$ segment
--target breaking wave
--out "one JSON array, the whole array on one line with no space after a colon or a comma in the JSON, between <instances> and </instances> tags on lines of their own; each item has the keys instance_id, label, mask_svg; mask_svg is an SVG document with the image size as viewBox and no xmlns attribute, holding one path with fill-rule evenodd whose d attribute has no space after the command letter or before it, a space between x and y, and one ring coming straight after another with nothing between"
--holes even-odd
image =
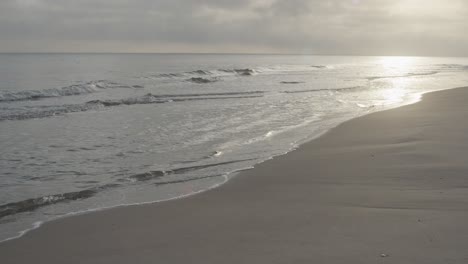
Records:
<instances>
[{"instance_id":1,"label":"breaking wave","mask_svg":"<svg viewBox=\"0 0 468 264\"><path fill-rule=\"evenodd\" d=\"M72 113L90 111L104 109L108 107L151 104L173 103L193 101L210 100L245 99L263 97L266 91L240 91L239 92L209 93L177 94L154 94L150 93L140 96L120 99L98 100L94 100L79 104L50 105L34 106L28 106L13 108L4 108L4 111L0 111L0 121L13 120L22 120L43 118L62 115ZM309 93L327 91L349 91L366 88L362 86L354 86L335 89L320 89L292 90L280 91L280 93L290 94L301 93ZM284 84L298 84L301 82L281 82Z\"/></svg>"},{"instance_id":2,"label":"breaking wave","mask_svg":"<svg viewBox=\"0 0 468 264\"><path fill-rule=\"evenodd\" d=\"M368 77L367 79L370 81L381 79L396 78L413 77L417 76L421 76L434 75L439 73L439 71L432 71L430 72L412 73L404 74L406 75L382 76L376 76Z\"/></svg>"},{"instance_id":3,"label":"breaking wave","mask_svg":"<svg viewBox=\"0 0 468 264\"><path fill-rule=\"evenodd\" d=\"M284 84L302 84L306 82L294 81L282 81L279 83Z\"/></svg>"},{"instance_id":4,"label":"breaking wave","mask_svg":"<svg viewBox=\"0 0 468 264\"><path fill-rule=\"evenodd\" d=\"M243 69L228 69L206 70L197 70L188 72L176 73L164 73L151 76L151 77L156 78L182 79L187 79L187 80L199 83L206 83L219 80L215 77L230 76L250 76L258 74L261 71L254 69L247 68ZM213 77L216 79L209 79L206 77Z\"/></svg>"},{"instance_id":5,"label":"breaking wave","mask_svg":"<svg viewBox=\"0 0 468 264\"><path fill-rule=\"evenodd\" d=\"M238 75L245 76L250 76L254 75L258 73L257 71L253 69L248 69L249 68L245 69L241 69L225 70L222 69L218 71L229 73L234 73Z\"/></svg>"},{"instance_id":6,"label":"breaking wave","mask_svg":"<svg viewBox=\"0 0 468 264\"><path fill-rule=\"evenodd\" d=\"M183 167L169 170L153 171L151 171L130 176L129 178L136 181L147 181L153 179L157 179L165 176L177 174L181 174L189 172L218 166L225 165L242 162L255 160L253 159L245 159L243 160L239 160L223 162L201 165L187 167Z\"/></svg>"},{"instance_id":7,"label":"breaking wave","mask_svg":"<svg viewBox=\"0 0 468 264\"><path fill-rule=\"evenodd\" d=\"M222 93L191 94L165 95L156 95L149 93L143 96L118 100L95 100L87 102L86 105L92 105L113 106L124 105L147 104L165 103L172 102L178 102L200 100L210 100L229 99L250 98L261 97L263 93L262 91L254 91L250 92L244 92Z\"/></svg>"},{"instance_id":8,"label":"breaking wave","mask_svg":"<svg viewBox=\"0 0 468 264\"><path fill-rule=\"evenodd\" d=\"M193 178L189 178L185 179L176 180L161 182L154 183L155 186L160 186L165 185L178 183L182 183L194 181L203 179L219 177L221 177L224 175L211 175L207 176L202 176Z\"/></svg>"},{"instance_id":9,"label":"breaking wave","mask_svg":"<svg viewBox=\"0 0 468 264\"><path fill-rule=\"evenodd\" d=\"M68 201L79 200L89 198L93 196L100 191L111 188L114 188L120 186L116 184L110 184L106 185L84 190L80 191L66 193L60 194L50 195L37 198L33 198L17 202L7 203L9 204L0 205L0 218L15 214L24 212L28 212L36 210L42 207Z\"/></svg>"},{"instance_id":10,"label":"breaking wave","mask_svg":"<svg viewBox=\"0 0 468 264\"><path fill-rule=\"evenodd\" d=\"M25 212L31 212L43 207L55 204L90 198L102 191L120 187L122 185L117 183L113 183L78 191L44 196L0 205L0 219L12 215ZM181 174L207 168L225 165L248 161L252 161L254 159L245 159L241 160L238 160L186 167L175 168L175 169L164 171L151 171L134 175L129 177L130 181L141 182L158 179L166 175ZM209 178L220 177L224 175L214 174L216 175L210 175L194 177L189 177L175 180L154 182L155 186L192 181Z\"/></svg>"},{"instance_id":11,"label":"breaking wave","mask_svg":"<svg viewBox=\"0 0 468 264\"><path fill-rule=\"evenodd\" d=\"M452 69L453 71L453 69L468 70L468 65L458 64L436 64L436 66L438 66L442 68L448 69Z\"/></svg>"},{"instance_id":12,"label":"breaking wave","mask_svg":"<svg viewBox=\"0 0 468 264\"><path fill-rule=\"evenodd\" d=\"M210 78L212 79L207 78L197 77L193 77L187 80L194 83L201 84L212 83L218 81L218 79L216 78Z\"/></svg>"},{"instance_id":13,"label":"breaking wave","mask_svg":"<svg viewBox=\"0 0 468 264\"><path fill-rule=\"evenodd\" d=\"M333 89L312 89L302 90L298 90L282 91L282 93L292 94L297 93L309 93L313 92L332 91L348 91L353 90L364 89L367 87L361 86L351 86L353 87L348 87Z\"/></svg>"},{"instance_id":14,"label":"breaking wave","mask_svg":"<svg viewBox=\"0 0 468 264\"><path fill-rule=\"evenodd\" d=\"M243 98L255 98L262 97L264 92L262 91L247 91L245 92L213 93L197 94L184 94L162 95L157 95L149 93L143 96L127 98L116 100L95 100L89 101L83 104L71 104L61 105L45 106L27 107L12 109L7 109L10 111L4 111L0 112L0 121L13 120L22 120L38 118L42 118L60 115L77 112L82 112L92 110L96 110L107 107L126 105L151 104L178 102L202 100L242 99Z\"/></svg>"},{"instance_id":15,"label":"breaking wave","mask_svg":"<svg viewBox=\"0 0 468 264\"><path fill-rule=\"evenodd\" d=\"M0 92L0 102L24 101L27 100L36 100L53 97L71 96L76 95L87 94L97 92L104 89L115 88L143 88L143 86L137 85L130 86L108 81L104 80L100 80L96 81L93 81L82 84L73 85L60 88L54 88L42 90L30 90L14 92Z\"/></svg>"},{"instance_id":16,"label":"breaking wave","mask_svg":"<svg viewBox=\"0 0 468 264\"><path fill-rule=\"evenodd\" d=\"M267 74L287 72L297 72L326 69L332 69L332 66L320 65L312 65L308 66L298 65L280 65L276 66L251 68L215 69L217 70L204 70L202 69L191 71L175 73L163 73L147 76L142 76L142 78L149 78L166 79L187 80L192 82L201 84L214 82L217 81L221 81L220 77L236 76L240 77L244 77L253 76L259 74Z\"/></svg>"}]
</instances>

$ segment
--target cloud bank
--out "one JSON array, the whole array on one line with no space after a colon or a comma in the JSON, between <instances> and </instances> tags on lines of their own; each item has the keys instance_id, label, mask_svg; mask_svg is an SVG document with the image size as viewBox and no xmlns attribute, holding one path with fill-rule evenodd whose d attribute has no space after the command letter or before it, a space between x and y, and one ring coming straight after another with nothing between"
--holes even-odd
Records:
<instances>
[{"instance_id":1,"label":"cloud bank","mask_svg":"<svg viewBox=\"0 0 468 264\"><path fill-rule=\"evenodd\" d=\"M468 1L462 0L263 0L82 0L1 0L0 5L0 52L185 52L292 53L368 55L421 55L444 56L468 56L468 5Z\"/></svg>"}]
</instances>

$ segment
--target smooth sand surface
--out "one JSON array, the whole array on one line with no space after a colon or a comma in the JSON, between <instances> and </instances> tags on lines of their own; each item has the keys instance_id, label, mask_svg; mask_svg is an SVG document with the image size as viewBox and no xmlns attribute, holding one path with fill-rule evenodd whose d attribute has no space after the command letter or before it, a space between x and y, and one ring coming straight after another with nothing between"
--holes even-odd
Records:
<instances>
[{"instance_id":1,"label":"smooth sand surface","mask_svg":"<svg viewBox=\"0 0 468 264\"><path fill-rule=\"evenodd\" d=\"M297 150L259 165L255 169L244 172L220 188L184 199L156 204L121 208L67 218L49 223L19 239L0 244L0 260L1 264L18 263L201 263L281 263L354 264L381 263L416 264L420 263L459 264L468 263L468 87L424 95L422 102L412 105L373 114L344 123L318 139L304 145Z\"/></svg>"}]
</instances>

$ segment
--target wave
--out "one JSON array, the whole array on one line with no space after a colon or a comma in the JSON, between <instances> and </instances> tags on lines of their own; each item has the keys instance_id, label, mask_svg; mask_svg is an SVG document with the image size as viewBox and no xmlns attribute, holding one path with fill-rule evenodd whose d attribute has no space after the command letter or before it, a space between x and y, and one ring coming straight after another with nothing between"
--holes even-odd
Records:
<instances>
[{"instance_id":1,"label":"wave","mask_svg":"<svg viewBox=\"0 0 468 264\"><path fill-rule=\"evenodd\" d=\"M54 88L42 90L30 90L14 92L4 92L0 93L0 102L24 101L27 100L37 100L46 98L78 95L92 93L97 92L104 89L115 88L144 88L140 85L134 85L130 86L104 80L99 80L97 81L93 81L82 84L73 85L60 88Z\"/></svg>"},{"instance_id":2,"label":"wave","mask_svg":"<svg viewBox=\"0 0 468 264\"><path fill-rule=\"evenodd\" d=\"M468 65L458 64L437 64L434 66L438 66L444 68L453 69L468 70Z\"/></svg>"},{"instance_id":3,"label":"wave","mask_svg":"<svg viewBox=\"0 0 468 264\"><path fill-rule=\"evenodd\" d=\"M227 70L223 69L217 70L219 71L229 73L234 73L238 75L245 76L251 76L257 74L258 72L257 70L253 69L245 68L247 69L233 69Z\"/></svg>"},{"instance_id":4,"label":"wave","mask_svg":"<svg viewBox=\"0 0 468 264\"><path fill-rule=\"evenodd\" d=\"M350 87L346 87L334 89L316 89L298 90L286 91L282 91L282 93L292 94L297 93L309 93L313 92L332 91L345 91L352 90L363 89L366 87L362 86L354 86Z\"/></svg>"},{"instance_id":5,"label":"wave","mask_svg":"<svg viewBox=\"0 0 468 264\"><path fill-rule=\"evenodd\" d=\"M89 198L93 196L100 191L111 188L115 188L121 185L115 184L109 184L105 185L80 191L64 193L61 194L49 195L37 198L33 198L17 202L7 203L9 204L0 205L0 219L7 216L12 215L19 213L26 212L30 212L46 206L55 204L65 202L84 199Z\"/></svg>"},{"instance_id":6,"label":"wave","mask_svg":"<svg viewBox=\"0 0 468 264\"><path fill-rule=\"evenodd\" d=\"M155 186L159 186L171 184L182 183L194 181L203 179L212 178L221 177L225 175L220 174L222 175L216 175L204 176L191 178L185 179L176 180L160 182L154 183Z\"/></svg>"},{"instance_id":7,"label":"wave","mask_svg":"<svg viewBox=\"0 0 468 264\"><path fill-rule=\"evenodd\" d=\"M241 91L237 92L233 92L215 93L199 93L179 94L165 94L155 95L153 96L157 96L161 98L169 98L188 97L197 97L216 96L228 96L247 95L260 95L265 93L265 91L245 91L239 92Z\"/></svg>"},{"instance_id":8,"label":"wave","mask_svg":"<svg viewBox=\"0 0 468 264\"><path fill-rule=\"evenodd\" d=\"M268 74L280 72L303 71L307 71L319 69L328 69L332 68L331 66L321 65L312 65L308 66L300 65L280 65L278 66L268 67L246 68L221 69L209 70L200 69L192 71L173 73L165 73L157 74L149 76L144 76L141 78L149 78L176 79L187 80L198 83L207 83L220 80L219 77L232 76L246 77L264 73Z\"/></svg>"},{"instance_id":9,"label":"wave","mask_svg":"<svg viewBox=\"0 0 468 264\"><path fill-rule=\"evenodd\" d=\"M194 71L185 72L179 73L165 73L154 75L151 77L168 78L177 78L195 76L204 76L213 74L213 72L206 70L196 70Z\"/></svg>"},{"instance_id":10,"label":"wave","mask_svg":"<svg viewBox=\"0 0 468 264\"><path fill-rule=\"evenodd\" d=\"M31 212L43 207L60 203L86 199L94 196L99 192L120 187L122 186L121 184L113 183L79 191L50 195L34 198L24 200L0 205L0 219L12 215L25 212ZM181 174L197 170L213 167L254 160L255 159L245 159L241 160L238 160L186 167L177 168L166 171L152 171L133 175L129 177L130 180L141 182L157 179L167 175L176 174ZM154 183L156 186L174 183L179 183L208 178L219 177L224 175L207 175L209 176L195 177L170 181L163 181Z\"/></svg>"},{"instance_id":11,"label":"wave","mask_svg":"<svg viewBox=\"0 0 468 264\"><path fill-rule=\"evenodd\" d=\"M284 84L302 84L306 82L292 81L282 81L279 83Z\"/></svg>"},{"instance_id":12,"label":"wave","mask_svg":"<svg viewBox=\"0 0 468 264\"><path fill-rule=\"evenodd\" d=\"M434 75L439 73L439 71L432 71L430 72L414 73L410 73L403 75L385 76L376 76L368 77L367 79L370 81L372 81L380 79L397 78L411 77L420 76Z\"/></svg>"},{"instance_id":13,"label":"wave","mask_svg":"<svg viewBox=\"0 0 468 264\"><path fill-rule=\"evenodd\" d=\"M206 70L198 70L186 72L176 73L165 73L153 75L150 77L157 78L182 79L187 79L194 82L205 83L205 80L211 80L209 81L218 80L216 77L228 76L250 76L258 74L260 71L257 69L246 68L244 69L228 69ZM215 77L214 79L206 79L207 76Z\"/></svg>"},{"instance_id":14,"label":"wave","mask_svg":"<svg viewBox=\"0 0 468 264\"><path fill-rule=\"evenodd\" d=\"M197 77L193 77L187 80L188 81L195 83L200 84L212 83L217 81L220 79L214 78L210 79L206 78Z\"/></svg>"},{"instance_id":15,"label":"wave","mask_svg":"<svg viewBox=\"0 0 468 264\"><path fill-rule=\"evenodd\" d=\"M219 166L231 164L248 161L252 161L254 159L245 159L241 160L238 160L223 162L209 164L177 168L169 170L161 170L151 171L130 176L129 179L133 180L134 181L146 181L154 179L157 179L165 176L172 175L181 174L198 170Z\"/></svg>"},{"instance_id":16,"label":"wave","mask_svg":"<svg viewBox=\"0 0 468 264\"><path fill-rule=\"evenodd\" d=\"M96 109L100 106L98 105L78 104L74 105L70 105L48 106L43 106L35 108L6 109L9 111L0 111L0 121L15 120L24 120L42 118L55 116L69 113L80 112L91 110L94 108Z\"/></svg>"},{"instance_id":17,"label":"wave","mask_svg":"<svg viewBox=\"0 0 468 264\"><path fill-rule=\"evenodd\" d=\"M95 100L87 102L86 104L91 106L95 105L110 106L129 105L142 104L154 104L158 103L179 102L201 100L210 100L231 99L252 98L261 97L262 92L256 91L254 92L244 92L222 93L191 94L181 95L156 95L149 93L143 96L137 97L118 100Z\"/></svg>"},{"instance_id":18,"label":"wave","mask_svg":"<svg viewBox=\"0 0 468 264\"><path fill-rule=\"evenodd\" d=\"M435 64L435 66L437 66L449 68L459 68L464 66L465 65L457 64Z\"/></svg>"},{"instance_id":19,"label":"wave","mask_svg":"<svg viewBox=\"0 0 468 264\"><path fill-rule=\"evenodd\" d=\"M23 120L39 118L43 118L71 113L102 109L103 108L116 106L129 105L168 103L203 100L216 100L258 98L263 96L264 91L248 91L244 92L216 93L193 94L154 95L150 93L137 97L127 98L116 100L95 100L89 101L83 104L72 104L53 106L42 106L19 108L8 108L0 112L0 121L13 120Z\"/></svg>"}]
</instances>

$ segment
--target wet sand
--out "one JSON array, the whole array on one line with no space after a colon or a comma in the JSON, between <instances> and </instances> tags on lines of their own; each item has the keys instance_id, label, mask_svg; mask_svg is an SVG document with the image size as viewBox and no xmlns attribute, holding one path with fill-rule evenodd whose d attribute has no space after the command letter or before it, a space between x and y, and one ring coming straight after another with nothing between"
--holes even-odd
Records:
<instances>
[{"instance_id":1,"label":"wet sand","mask_svg":"<svg viewBox=\"0 0 468 264\"><path fill-rule=\"evenodd\" d=\"M319 138L286 155L275 158L240 174L228 183L217 189L184 199L150 205L124 207L72 217L48 223L18 239L0 244L0 260L2 264L17 263L260 263L341 263L351 264L384 263L414 264L421 263L468 263L468 87L426 94L421 102L396 109L372 114L346 122Z\"/></svg>"}]
</instances>

